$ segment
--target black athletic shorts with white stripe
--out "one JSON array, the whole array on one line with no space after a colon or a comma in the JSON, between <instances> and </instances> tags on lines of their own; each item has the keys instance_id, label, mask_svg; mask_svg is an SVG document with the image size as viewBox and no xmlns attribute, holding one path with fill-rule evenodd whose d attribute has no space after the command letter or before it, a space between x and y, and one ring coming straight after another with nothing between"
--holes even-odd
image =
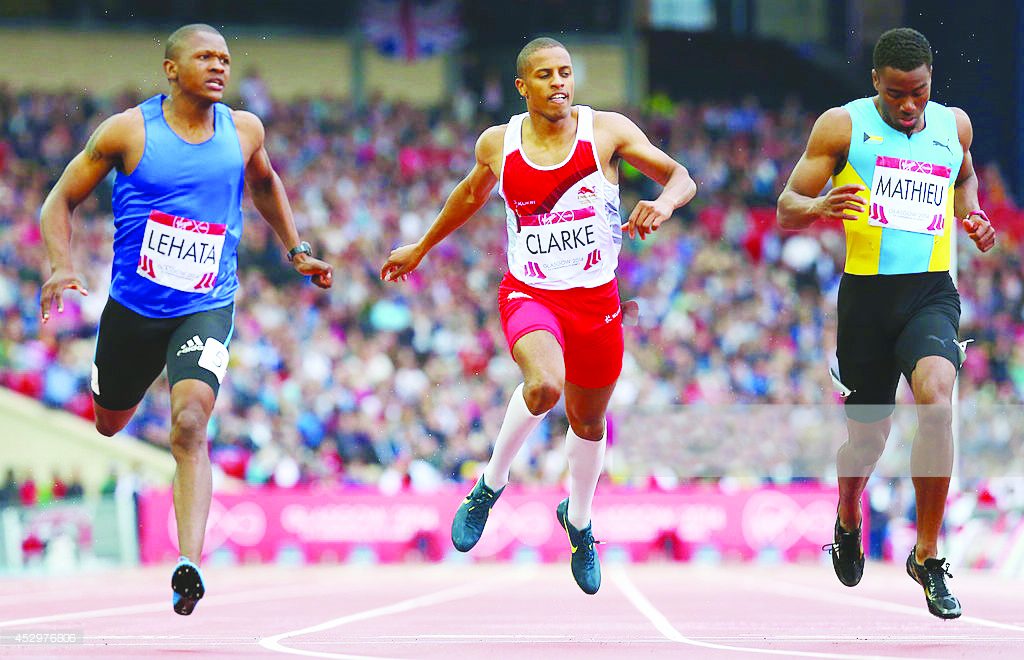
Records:
<instances>
[{"instance_id":1,"label":"black athletic shorts with white stripe","mask_svg":"<svg viewBox=\"0 0 1024 660\"><path fill-rule=\"evenodd\" d=\"M960 317L960 297L947 271L898 275L843 275L838 293L837 354L841 382L854 392L845 399L848 418L867 423L878 421L892 414L900 375L904 375L909 383L918 361L927 356L945 357L958 371L961 365L961 350L957 343Z\"/></svg>"},{"instance_id":2,"label":"black athletic shorts with white stripe","mask_svg":"<svg viewBox=\"0 0 1024 660\"><path fill-rule=\"evenodd\" d=\"M210 385L216 396L228 364L228 346L233 328L234 305L173 318L151 318L138 314L110 297L103 311L100 321L91 384L94 400L100 406L109 410L126 410L136 406L166 365L170 387L184 379L198 379Z\"/></svg>"}]
</instances>

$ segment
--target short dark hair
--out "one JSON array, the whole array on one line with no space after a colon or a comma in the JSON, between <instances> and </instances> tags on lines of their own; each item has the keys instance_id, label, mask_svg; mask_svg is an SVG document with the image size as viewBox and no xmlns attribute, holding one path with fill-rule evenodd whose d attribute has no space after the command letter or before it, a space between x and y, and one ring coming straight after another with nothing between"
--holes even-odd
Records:
<instances>
[{"instance_id":1,"label":"short dark hair","mask_svg":"<svg viewBox=\"0 0 1024 660\"><path fill-rule=\"evenodd\" d=\"M517 76L524 79L529 58L537 51L550 48L560 48L567 51L564 45L560 42L552 38L544 37L540 37L532 40L525 45L518 54L516 62Z\"/></svg>"},{"instance_id":2,"label":"short dark hair","mask_svg":"<svg viewBox=\"0 0 1024 660\"><path fill-rule=\"evenodd\" d=\"M912 71L923 65L932 66L933 56L929 42L923 34L911 28L902 27L889 30L883 33L879 38L873 50L873 66L877 71L883 67L889 67L903 71Z\"/></svg>"},{"instance_id":3,"label":"short dark hair","mask_svg":"<svg viewBox=\"0 0 1024 660\"><path fill-rule=\"evenodd\" d=\"M170 60L176 60L182 43L194 34L202 32L207 32L222 36L220 32L211 25L200 23L195 23L182 26L173 32L168 38L165 47L165 51L164 58Z\"/></svg>"}]
</instances>

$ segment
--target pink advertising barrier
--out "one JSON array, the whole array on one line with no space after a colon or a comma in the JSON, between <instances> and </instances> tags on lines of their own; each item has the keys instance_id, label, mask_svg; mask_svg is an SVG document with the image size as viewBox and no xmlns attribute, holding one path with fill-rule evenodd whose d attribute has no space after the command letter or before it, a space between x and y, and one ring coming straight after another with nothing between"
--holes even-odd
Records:
<instances>
[{"instance_id":1,"label":"pink advertising barrier","mask_svg":"<svg viewBox=\"0 0 1024 660\"><path fill-rule=\"evenodd\" d=\"M455 552L450 543L450 521L465 493L463 488L453 488L435 494L405 492L388 496L371 489L348 489L332 491L255 489L239 494L215 494L211 509L204 551L241 562L287 560L308 562L359 560L369 561L440 560ZM714 487L690 487L669 491L600 488L592 516L597 538L605 542L600 553L619 553L636 562L651 559L687 560L700 552L723 558L750 559L764 554L786 560L820 557L821 545L831 541L836 505L836 489L817 486L793 486L723 492ZM554 516L554 506L566 495L558 489L507 489L491 513L484 536L468 557L478 560L530 558L546 561L564 558L568 543ZM169 490L144 492L139 501L141 559L148 563L174 560L177 555L176 530Z\"/></svg>"}]
</instances>

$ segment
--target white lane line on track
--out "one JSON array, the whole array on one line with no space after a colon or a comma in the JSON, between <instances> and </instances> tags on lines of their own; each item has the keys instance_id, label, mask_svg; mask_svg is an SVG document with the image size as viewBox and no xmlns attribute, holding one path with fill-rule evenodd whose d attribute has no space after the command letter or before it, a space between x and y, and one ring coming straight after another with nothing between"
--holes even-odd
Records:
<instances>
[{"instance_id":1,"label":"white lane line on track","mask_svg":"<svg viewBox=\"0 0 1024 660\"><path fill-rule=\"evenodd\" d=\"M836 658L863 658L891 660L899 656L884 656L803 651L736 646L706 642L684 636L666 618L638 589L628 576L624 568L620 566L612 566L608 572L613 581L626 597L655 627L664 637L674 642L695 647L724 651L754 653L795 657Z\"/></svg>"},{"instance_id":2,"label":"white lane line on track","mask_svg":"<svg viewBox=\"0 0 1024 660\"><path fill-rule=\"evenodd\" d=\"M919 606L911 606L853 594L842 591L826 591L812 588L799 584L776 580L758 580L754 587L761 590L785 596L795 596L807 599L855 606L872 609L937 619L928 610L924 602ZM978 617L964 615L954 621L1004 630L1024 633L1024 626L1009 624Z\"/></svg>"},{"instance_id":3,"label":"white lane line on track","mask_svg":"<svg viewBox=\"0 0 1024 660\"><path fill-rule=\"evenodd\" d=\"M0 621L0 628L86 619L164 611L171 613L170 598L159 602L155 602L47 615ZM329 593L338 591L344 588L337 586L317 588L306 586L304 587L269 587L204 598L200 605L201 608L252 602L263 600L272 600L305 597L315 593Z\"/></svg>"},{"instance_id":4,"label":"white lane line on track","mask_svg":"<svg viewBox=\"0 0 1024 660\"><path fill-rule=\"evenodd\" d=\"M305 628L286 632L260 639L258 645L269 650L298 655L337 660L395 660L379 656L369 656L315 651L284 646L281 642L286 639L320 632L359 621L412 611L455 600L463 599L491 589L496 583L510 579L522 580L534 573L534 569L515 572L510 576L458 586L401 601L388 605L347 615Z\"/></svg>"},{"instance_id":5,"label":"white lane line on track","mask_svg":"<svg viewBox=\"0 0 1024 660\"><path fill-rule=\"evenodd\" d=\"M481 642L504 645L527 643L536 644L570 644L574 646L598 645L675 644L665 637L634 637L627 639L620 637L601 637L583 638L568 636L524 635L520 636L500 635L420 635L416 636L383 636L345 637L345 643L351 645L388 643L410 645L442 641L449 644L475 644ZM954 636L872 637L844 635L773 635L771 641L818 643L876 644L882 641L893 645L944 642L1003 644L1019 644L1021 640L1008 637L959 635ZM187 635L86 635L82 643L87 646L160 646L163 642L172 641L185 646L232 646L248 644L257 640L254 636L234 637L204 637ZM765 642L764 635L700 635L689 637L697 642L738 643ZM303 645L314 646L337 645L338 640L303 640Z\"/></svg>"}]
</instances>

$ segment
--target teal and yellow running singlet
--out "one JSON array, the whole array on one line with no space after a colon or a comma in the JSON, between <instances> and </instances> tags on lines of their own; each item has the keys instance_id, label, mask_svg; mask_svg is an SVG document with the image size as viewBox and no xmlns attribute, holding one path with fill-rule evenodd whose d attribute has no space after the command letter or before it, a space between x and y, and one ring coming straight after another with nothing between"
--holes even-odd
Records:
<instances>
[{"instance_id":1,"label":"teal and yellow running singlet","mask_svg":"<svg viewBox=\"0 0 1024 660\"><path fill-rule=\"evenodd\" d=\"M930 101L925 108L925 129L909 136L891 127L882 119L871 98L862 98L844 105L852 119L852 131L847 164L834 178L834 185L861 184L869 190L862 194L866 202L865 209L856 220L845 220L846 250L845 272L854 275L904 274L950 270L950 232L954 229L953 189L963 158L954 115L948 107Z\"/></svg>"}]
</instances>

